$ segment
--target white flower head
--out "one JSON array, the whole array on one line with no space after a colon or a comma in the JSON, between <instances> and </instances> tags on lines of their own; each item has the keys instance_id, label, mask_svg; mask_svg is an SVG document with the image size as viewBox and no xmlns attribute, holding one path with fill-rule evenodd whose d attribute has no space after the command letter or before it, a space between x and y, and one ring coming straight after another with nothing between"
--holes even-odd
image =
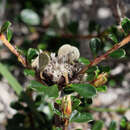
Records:
<instances>
[{"instance_id":1,"label":"white flower head","mask_svg":"<svg viewBox=\"0 0 130 130\"><path fill-rule=\"evenodd\" d=\"M75 47L68 44L64 44L66 45L61 46L58 51L58 56L60 60L62 57L67 57L65 58L71 62L75 61L76 59L77 61L80 56L80 53L78 49L78 48Z\"/></svg>"},{"instance_id":2,"label":"white flower head","mask_svg":"<svg viewBox=\"0 0 130 130\"><path fill-rule=\"evenodd\" d=\"M70 79L71 78L72 78L75 73L79 71L82 67L82 64L77 61L80 56L80 54L78 48L75 47L68 44L64 44L66 45L61 46L58 51L58 55L57 57L55 53L52 53L48 54L47 52L43 52L41 51L38 56L35 60L35 62L31 65L35 67L36 67L39 72L40 72L40 76L43 80L48 82L48 79L52 79L50 80L54 83L58 83L62 76L63 78L66 73Z\"/></svg>"}]
</instances>

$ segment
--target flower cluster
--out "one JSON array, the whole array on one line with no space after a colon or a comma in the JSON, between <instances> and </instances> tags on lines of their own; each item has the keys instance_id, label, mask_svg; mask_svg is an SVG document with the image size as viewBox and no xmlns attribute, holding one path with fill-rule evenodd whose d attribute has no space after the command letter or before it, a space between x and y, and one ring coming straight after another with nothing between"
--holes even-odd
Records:
<instances>
[{"instance_id":1,"label":"flower cluster","mask_svg":"<svg viewBox=\"0 0 130 130\"><path fill-rule=\"evenodd\" d=\"M38 59L37 57L37 62L39 59L39 65L37 66L42 66L42 65L45 67L40 67L40 77L44 80L48 80L47 78L51 79L53 83L58 83L61 78L61 77L65 77L66 74L68 77L68 79L71 79L74 75L75 74L79 71L80 71L83 66L84 65L80 63L79 64L78 59L80 55L79 50L75 47L68 44L64 44L66 45L61 46L58 51L58 55L57 57L55 53L50 53L50 55L46 53L40 52ZM43 59L40 59L40 54L42 54Z\"/></svg>"}]
</instances>

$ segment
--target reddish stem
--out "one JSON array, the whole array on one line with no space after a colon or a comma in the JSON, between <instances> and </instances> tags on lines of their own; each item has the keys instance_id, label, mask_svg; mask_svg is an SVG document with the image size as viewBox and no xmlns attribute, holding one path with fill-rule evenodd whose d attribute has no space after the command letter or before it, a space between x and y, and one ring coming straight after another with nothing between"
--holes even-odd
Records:
<instances>
[{"instance_id":1,"label":"reddish stem","mask_svg":"<svg viewBox=\"0 0 130 130\"><path fill-rule=\"evenodd\" d=\"M27 67L27 63L25 58L18 52L14 46L13 47L9 41L8 43L8 41L4 35L5 34L0 34L0 39L3 43L13 54L17 56L19 61L21 62L24 67Z\"/></svg>"},{"instance_id":2,"label":"reddish stem","mask_svg":"<svg viewBox=\"0 0 130 130\"><path fill-rule=\"evenodd\" d=\"M116 44L109 50L104 54L94 59L89 65L85 66L82 70L78 72L78 75L81 74L85 73L88 69L90 67L96 65L107 58L109 55L110 54L120 48L125 45L129 42L130 42L130 35L128 35L128 36L121 41L121 42Z\"/></svg>"}]
</instances>

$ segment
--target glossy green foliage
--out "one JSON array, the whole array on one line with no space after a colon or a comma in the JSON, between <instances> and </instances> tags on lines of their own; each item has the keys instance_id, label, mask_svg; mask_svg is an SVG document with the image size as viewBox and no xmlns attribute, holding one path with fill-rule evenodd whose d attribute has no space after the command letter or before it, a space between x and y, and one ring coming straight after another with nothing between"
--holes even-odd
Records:
<instances>
[{"instance_id":1,"label":"glossy green foliage","mask_svg":"<svg viewBox=\"0 0 130 130\"><path fill-rule=\"evenodd\" d=\"M24 69L24 74L25 76L29 76L29 75L33 77L35 76L35 71L33 70L28 69Z\"/></svg>"},{"instance_id":2,"label":"glossy green foliage","mask_svg":"<svg viewBox=\"0 0 130 130\"><path fill-rule=\"evenodd\" d=\"M31 48L30 47L27 53L27 59L29 62L30 64L34 58L35 59L38 55L38 53L37 49Z\"/></svg>"},{"instance_id":3,"label":"glossy green foliage","mask_svg":"<svg viewBox=\"0 0 130 130\"><path fill-rule=\"evenodd\" d=\"M6 32L11 25L12 24L8 21L7 21L4 23L3 24L0 30L0 33Z\"/></svg>"},{"instance_id":4,"label":"glossy green foliage","mask_svg":"<svg viewBox=\"0 0 130 130\"><path fill-rule=\"evenodd\" d=\"M90 61L87 59L83 57L81 57L77 60L80 62L86 65L90 64Z\"/></svg>"},{"instance_id":5,"label":"glossy green foliage","mask_svg":"<svg viewBox=\"0 0 130 130\"><path fill-rule=\"evenodd\" d=\"M96 91L95 87L91 86L93 85L87 84L71 84L70 86L72 89L73 90L79 94L80 95L86 98L88 98L92 97L96 95Z\"/></svg>"},{"instance_id":6,"label":"glossy green foliage","mask_svg":"<svg viewBox=\"0 0 130 130\"><path fill-rule=\"evenodd\" d=\"M124 18L121 22L122 27L123 29L127 34L130 33L130 19L126 18Z\"/></svg>"},{"instance_id":7,"label":"glossy green foliage","mask_svg":"<svg viewBox=\"0 0 130 130\"><path fill-rule=\"evenodd\" d=\"M7 40L10 42L11 39L13 34L12 32L13 31L8 28L7 31Z\"/></svg>"},{"instance_id":8,"label":"glossy green foliage","mask_svg":"<svg viewBox=\"0 0 130 130\"><path fill-rule=\"evenodd\" d=\"M93 119L92 115L89 113L82 112L82 113L79 112L75 110L76 111L73 111L70 118L70 122L78 122L79 123L92 121Z\"/></svg>"},{"instance_id":9,"label":"glossy green foliage","mask_svg":"<svg viewBox=\"0 0 130 130\"><path fill-rule=\"evenodd\" d=\"M115 51L109 55L113 58L117 58L115 59L120 58L121 58L125 57L126 53L124 49L117 49L119 50Z\"/></svg>"},{"instance_id":10,"label":"glossy green foliage","mask_svg":"<svg viewBox=\"0 0 130 130\"><path fill-rule=\"evenodd\" d=\"M98 122L97 120L92 128L92 130L102 130L104 124L102 120L98 120Z\"/></svg>"},{"instance_id":11,"label":"glossy green foliage","mask_svg":"<svg viewBox=\"0 0 130 130\"><path fill-rule=\"evenodd\" d=\"M33 82L32 80L29 86L29 88L31 88L39 93L43 93L49 96L50 97L54 97L54 98L58 97L58 89L57 85L49 86L50 87L46 86L45 86L38 82L33 80Z\"/></svg>"},{"instance_id":12,"label":"glossy green foliage","mask_svg":"<svg viewBox=\"0 0 130 130\"><path fill-rule=\"evenodd\" d=\"M89 46L90 44L90 48L93 54L96 55L99 51L101 48L101 44L102 46L101 40L98 38L92 38L90 41Z\"/></svg>"},{"instance_id":13,"label":"glossy green foliage","mask_svg":"<svg viewBox=\"0 0 130 130\"><path fill-rule=\"evenodd\" d=\"M30 9L25 9L23 10L22 10L20 15L23 22L29 25L39 25L40 23L40 18L38 14L32 10Z\"/></svg>"},{"instance_id":14,"label":"glossy green foliage","mask_svg":"<svg viewBox=\"0 0 130 130\"><path fill-rule=\"evenodd\" d=\"M107 130L117 130L116 123L115 121L111 121L110 126L109 124L109 129Z\"/></svg>"}]
</instances>

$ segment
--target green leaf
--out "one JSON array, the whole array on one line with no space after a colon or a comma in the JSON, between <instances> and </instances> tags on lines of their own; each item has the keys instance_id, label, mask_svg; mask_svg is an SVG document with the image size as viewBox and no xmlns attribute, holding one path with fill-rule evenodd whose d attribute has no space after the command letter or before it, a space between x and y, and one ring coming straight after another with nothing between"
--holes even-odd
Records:
<instances>
[{"instance_id":1,"label":"green leaf","mask_svg":"<svg viewBox=\"0 0 130 130\"><path fill-rule=\"evenodd\" d=\"M81 102L80 99L74 97L70 97L72 98L72 106L73 110L79 106Z\"/></svg>"},{"instance_id":2,"label":"green leaf","mask_svg":"<svg viewBox=\"0 0 130 130\"><path fill-rule=\"evenodd\" d=\"M127 121L126 117L122 117L120 122L120 126L123 128L126 128L127 122Z\"/></svg>"},{"instance_id":3,"label":"green leaf","mask_svg":"<svg viewBox=\"0 0 130 130\"><path fill-rule=\"evenodd\" d=\"M23 88L22 87L16 79L8 70L5 66L5 64L4 66L1 62L0 64L0 73L4 76L2 77L6 78L11 86L18 95L23 91Z\"/></svg>"},{"instance_id":4,"label":"green leaf","mask_svg":"<svg viewBox=\"0 0 130 130\"><path fill-rule=\"evenodd\" d=\"M90 73L92 74L87 75L86 80L90 82L94 80L95 78L95 73Z\"/></svg>"},{"instance_id":5,"label":"green leaf","mask_svg":"<svg viewBox=\"0 0 130 130\"><path fill-rule=\"evenodd\" d=\"M96 121L96 122L92 128L92 130L102 130L104 124L102 120L100 120Z\"/></svg>"},{"instance_id":6,"label":"green leaf","mask_svg":"<svg viewBox=\"0 0 130 130\"><path fill-rule=\"evenodd\" d=\"M54 98L58 97L58 89L57 85L49 86L45 86L40 83L36 81L32 80L30 83L29 88L31 88L38 92L43 93L49 96L50 97L54 97Z\"/></svg>"},{"instance_id":7,"label":"green leaf","mask_svg":"<svg viewBox=\"0 0 130 130\"><path fill-rule=\"evenodd\" d=\"M105 85L101 86L98 86L97 89L96 87L97 91L102 92L106 92L107 90L107 86Z\"/></svg>"},{"instance_id":8,"label":"green leaf","mask_svg":"<svg viewBox=\"0 0 130 130\"><path fill-rule=\"evenodd\" d=\"M62 128L58 127L56 127L56 130L62 130ZM55 129L54 128L54 130L55 130Z\"/></svg>"},{"instance_id":9,"label":"green leaf","mask_svg":"<svg viewBox=\"0 0 130 130\"><path fill-rule=\"evenodd\" d=\"M46 94L50 97L52 97L57 98L58 96L58 89L57 85L52 85L54 86L50 86L46 88L45 93Z\"/></svg>"},{"instance_id":10,"label":"green leaf","mask_svg":"<svg viewBox=\"0 0 130 130\"><path fill-rule=\"evenodd\" d=\"M58 110L54 108L53 111L55 114L61 117L62 115L62 113Z\"/></svg>"},{"instance_id":11,"label":"green leaf","mask_svg":"<svg viewBox=\"0 0 130 130\"><path fill-rule=\"evenodd\" d=\"M108 56L111 56L113 58L121 58L125 57L126 53L124 49L119 49L115 51Z\"/></svg>"},{"instance_id":12,"label":"green leaf","mask_svg":"<svg viewBox=\"0 0 130 130\"><path fill-rule=\"evenodd\" d=\"M125 36L123 32L118 29L117 26L110 26L112 27L108 28L108 35L109 33L108 37L116 43L122 41L124 37Z\"/></svg>"},{"instance_id":13,"label":"green leaf","mask_svg":"<svg viewBox=\"0 0 130 130\"><path fill-rule=\"evenodd\" d=\"M47 43L39 43L38 45L38 49L44 50L47 49Z\"/></svg>"},{"instance_id":14,"label":"green leaf","mask_svg":"<svg viewBox=\"0 0 130 130\"><path fill-rule=\"evenodd\" d=\"M81 113L75 110L76 111L73 111L70 118L70 122L76 122L80 123L85 122L89 122L93 120L93 118L91 114L90 113L86 113L86 112Z\"/></svg>"},{"instance_id":15,"label":"green leaf","mask_svg":"<svg viewBox=\"0 0 130 130\"><path fill-rule=\"evenodd\" d=\"M6 21L2 26L0 32L1 33L6 32L9 27L10 25L11 27L11 23L8 21Z\"/></svg>"},{"instance_id":16,"label":"green leaf","mask_svg":"<svg viewBox=\"0 0 130 130\"><path fill-rule=\"evenodd\" d=\"M71 84L70 86L71 88L82 96L87 98L91 98L91 97L96 95L96 91L95 87L91 86L93 85L87 84Z\"/></svg>"},{"instance_id":17,"label":"green leaf","mask_svg":"<svg viewBox=\"0 0 130 130\"><path fill-rule=\"evenodd\" d=\"M27 50L21 48L17 46L15 46L16 50L22 55L27 56Z\"/></svg>"},{"instance_id":18,"label":"green leaf","mask_svg":"<svg viewBox=\"0 0 130 130\"><path fill-rule=\"evenodd\" d=\"M117 36L113 33L111 34L109 34L108 37L113 41L116 43L118 43L118 39Z\"/></svg>"},{"instance_id":19,"label":"green leaf","mask_svg":"<svg viewBox=\"0 0 130 130\"><path fill-rule=\"evenodd\" d=\"M116 81L111 79L108 84L110 84L108 85L112 87L116 86Z\"/></svg>"},{"instance_id":20,"label":"green leaf","mask_svg":"<svg viewBox=\"0 0 130 130\"><path fill-rule=\"evenodd\" d=\"M38 52L37 49L31 48L30 47L27 53L27 59L29 62L30 64L32 60L32 59L36 58L38 56Z\"/></svg>"},{"instance_id":21,"label":"green leaf","mask_svg":"<svg viewBox=\"0 0 130 130\"><path fill-rule=\"evenodd\" d=\"M107 41L105 44L104 49L103 48L104 52L106 52L112 48L113 46L113 44Z\"/></svg>"},{"instance_id":22,"label":"green leaf","mask_svg":"<svg viewBox=\"0 0 130 130\"><path fill-rule=\"evenodd\" d=\"M124 32L129 33L130 33L130 19L126 18L124 18L121 22L122 27L124 31Z\"/></svg>"},{"instance_id":23,"label":"green leaf","mask_svg":"<svg viewBox=\"0 0 130 130\"><path fill-rule=\"evenodd\" d=\"M81 57L77 60L80 62L86 65L90 64L90 61L87 59L83 57Z\"/></svg>"},{"instance_id":24,"label":"green leaf","mask_svg":"<svg viewBox=\"0 0 130 130\"><path fill-rule=\"evenodd\" d=\"M102 44L100 39L98 38L92 38L90 41L89 45L91 50L94 55L96 55L99 50L100 50L101 46L101 44Z\"/></svg>"},{"instance_id":25,"label":"green leaf","mask_svg":"<svg viewBox=\"0 0 130 130\"><path fill-rule=\"evenodd\" d=\"M62 100L59 99L58 98L55 102L60 105L62 104Z\"/></svg>"},{"instance_id":26,"label":"green leaf","mask_svg":"<svg viewBox=\"0 0 130 130\"><path fill-rule=\"evenodd\" d=\"M116 123L115 121L111 121L110 126L109 124L109 129L107 130L117 130Z\"/></svg>"},{"instance_id":27,"label":"green leaf","mask_svg":"<svg viewBox=\"0 0 130 130\"><path fill-rule=\"evenodd\" d=\"M11 30L8 28L7 31L7 40L10 42L11 39L13 34Z\"/></svg>"},{"instance_id":28,"label":"green leaf","mask_svg":"<svg viewBox=\"0 0 130 130\"><path fill-rule=\"evenodd\" d=\"M74 92L72 88L70 87L65 87L63 90L65 94L70 94Z\"/></svg>"},{"instance_id":29,"label":"green leaf","mask_svg":"<svg viewBox=\"0 0 130 130\"><path fill-rule=\"evenodd\" d=\"M40 18L38 14L32 10L30 9L25 9L21 11L20 16L23 22L29 25L39 25L40 23Z\"/></svg>"},{"instance_id":30,"label":"green leaf","mask_svg":"<svg viewBox=\"0 0 130 130\"><path fill-rule=\"evenodd\" d=\"M90 73L91 73L99 70L98 67L99 66L94 66L90 68L85 72Z\"/></svg>"},{"instance_id":31,"label":"green leaf","mask_svg":"<svg viewBox=\"0 0 130 130\"><path fill-rule=\"evenodd\" d=\"M28 69L24 69L24 74L25 76L29 76L30 75L34 77L35 75L35 71L33 70Z\"/></svg>"}]
</instances>

